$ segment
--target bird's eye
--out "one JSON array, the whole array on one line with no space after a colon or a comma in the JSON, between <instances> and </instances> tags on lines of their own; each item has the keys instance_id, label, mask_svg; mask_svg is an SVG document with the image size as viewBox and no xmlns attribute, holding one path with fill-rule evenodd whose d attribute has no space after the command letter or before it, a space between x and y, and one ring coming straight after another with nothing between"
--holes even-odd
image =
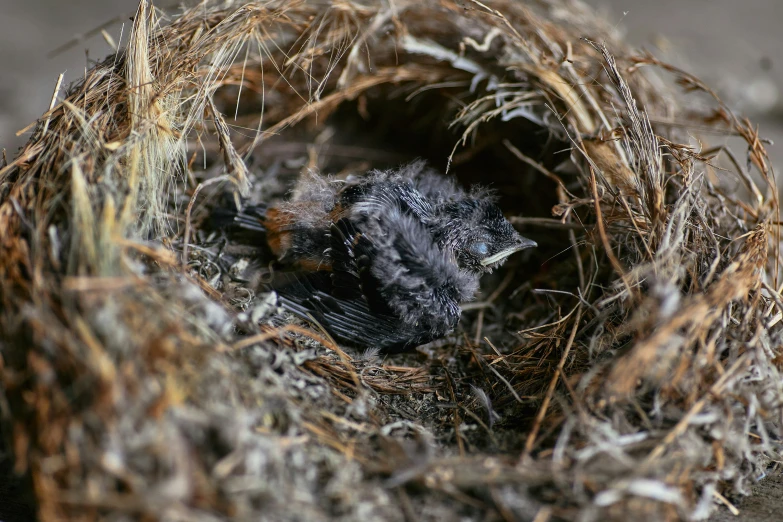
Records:
<instances>
[{"instance_id":1,"label":"bird's eye","mask_svg":"<svg viewBox=\"0 0 783 522\"><path fill-rule=\"evenodd\" d=\"M486 242L479 242L474 243L469 247L472 253L478 256L486 256L490 250Z\"/></svg>"}]
</instances>

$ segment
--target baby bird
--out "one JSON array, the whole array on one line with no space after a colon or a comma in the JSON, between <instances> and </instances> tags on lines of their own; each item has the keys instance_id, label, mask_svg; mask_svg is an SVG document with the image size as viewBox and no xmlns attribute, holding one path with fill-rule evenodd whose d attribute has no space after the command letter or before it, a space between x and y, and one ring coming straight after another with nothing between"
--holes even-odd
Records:
<instances>
[{"instance_id":1,"label":"baby bird","mask_svg":"<svg viewBox=\"0 0 783 522\"><path fill-rule=\"evenodd\" d=\"M360 178L338 183L318 175L300 182L289 201L273 207L251 206L231 216L229 231L255 231L281 266L289 270L279 273L270 286L277 292L282 306L300 317L316 321L338 340L354 345L379 348L385 352L401 351L446 335L457 326L461 313L460 304L473 299L481 276L499 266L513 253L537 245L516 232L486 191L476 190L466 192L419 161L391 171L373 171Z\"/></svg>"}]
</instances>

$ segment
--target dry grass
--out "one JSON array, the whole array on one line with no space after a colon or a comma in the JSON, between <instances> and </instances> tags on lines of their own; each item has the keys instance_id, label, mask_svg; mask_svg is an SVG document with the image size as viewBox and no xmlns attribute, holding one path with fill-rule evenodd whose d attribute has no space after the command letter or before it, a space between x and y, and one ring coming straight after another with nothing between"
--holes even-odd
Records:
<instances>
[{"instance_id":1,"label":"dry grass","mask_svg":"<svg viewBox=\"0 0 783 522\"><path fill-rule=\"evenodd\" d=\"M718 502L727 503L778 460L783 426L778 201L769 158L753 124L734 115L705 84L649 55L634 55L579 1L375 0L210 2L166 16L142 1L125 50L97 65L45 114L22 152L0 171L0 318L4 424L19 472L29 474L43 521L67 519L432 520L505 520L704 519ZM253 253L225 243L204 225L211 205L227 191L258 200L282 195L294 176L313 168L341 175L400 163L421 155L465 181L491 182L501 190L503 206L542 248L490 279L454 336L412 354L386 358L341 349L323 334L280 313L254 293L257 282L236 277ZM675 81L702 110L682 111L674 101ZM713 136L741 139L735 150L705 144Z\"/></svg>"}]
</instances>

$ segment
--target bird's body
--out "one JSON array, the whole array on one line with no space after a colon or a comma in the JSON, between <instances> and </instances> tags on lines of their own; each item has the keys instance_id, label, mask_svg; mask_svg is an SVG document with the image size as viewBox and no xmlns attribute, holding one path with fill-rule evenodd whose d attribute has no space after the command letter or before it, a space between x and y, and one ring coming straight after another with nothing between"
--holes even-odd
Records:
<instances>
[{"instance_id":1,"label":"bird's body","mask_svg":"<svg viewBox=\"0 0 783 522\"><path fill-rule=\"evenodd\" d=\"M233 217L233 227L261 233L272 255L287 270L279 274L271 285L285 308L304 318L316 321L337 339L350 344L396 351L427 342L451 332L458 324L461 312L460 304L473 299L481 275L502 263L510 253L536 244L519 236L505 219L486 192L467 193L448 179L424 167L421 161L393 171L374 171L358 180L340 183L316 176L298 185L290 200L274 207L248 207Z\"/></svg>"}]
</instances>

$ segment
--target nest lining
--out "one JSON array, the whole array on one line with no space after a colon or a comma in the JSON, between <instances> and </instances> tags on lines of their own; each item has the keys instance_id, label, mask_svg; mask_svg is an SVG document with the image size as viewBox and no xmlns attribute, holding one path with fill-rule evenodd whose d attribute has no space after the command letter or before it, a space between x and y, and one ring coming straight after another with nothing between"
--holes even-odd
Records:
<instances>
[{"instance_id":1,"label":"nest lining","mask_svg":"<svg viewBox=\"0 0 783 522\"><path fill-rule=\"evenodd\" d=\"M507 519L705 518L718 503L728 504L777 458L781 428L780 313L775 222L778 204L768 158L753 125L734 116L706 85L648 55L633 55L587 8L574 1L355 2L333 1L205 3L167 18L142 1L127 48L94 67L42 120L30 141L0 175L0 288L5 428L18 470L29 477L41 518L280 519ZM295 177L312 170L342 175L398 165L419 156L468 184L478 181L498 189L505 212L541 247L483 282L483 292L456 334L410 355L388 357L342 349L317 330L281 314L241 275L254 253L226 243L205 225L211 208L227 192L261 202L283 195ZM642 69L654 67L696 94L707 109L687 120L665 84L651 82ZM688 146L688 130L711 125L715 133L740 136L748 147L738 152ZM737 179L750 197L734 195L725 179ZM736 158L747 151L748 166Z\"/></svg>"}]
</instances>

